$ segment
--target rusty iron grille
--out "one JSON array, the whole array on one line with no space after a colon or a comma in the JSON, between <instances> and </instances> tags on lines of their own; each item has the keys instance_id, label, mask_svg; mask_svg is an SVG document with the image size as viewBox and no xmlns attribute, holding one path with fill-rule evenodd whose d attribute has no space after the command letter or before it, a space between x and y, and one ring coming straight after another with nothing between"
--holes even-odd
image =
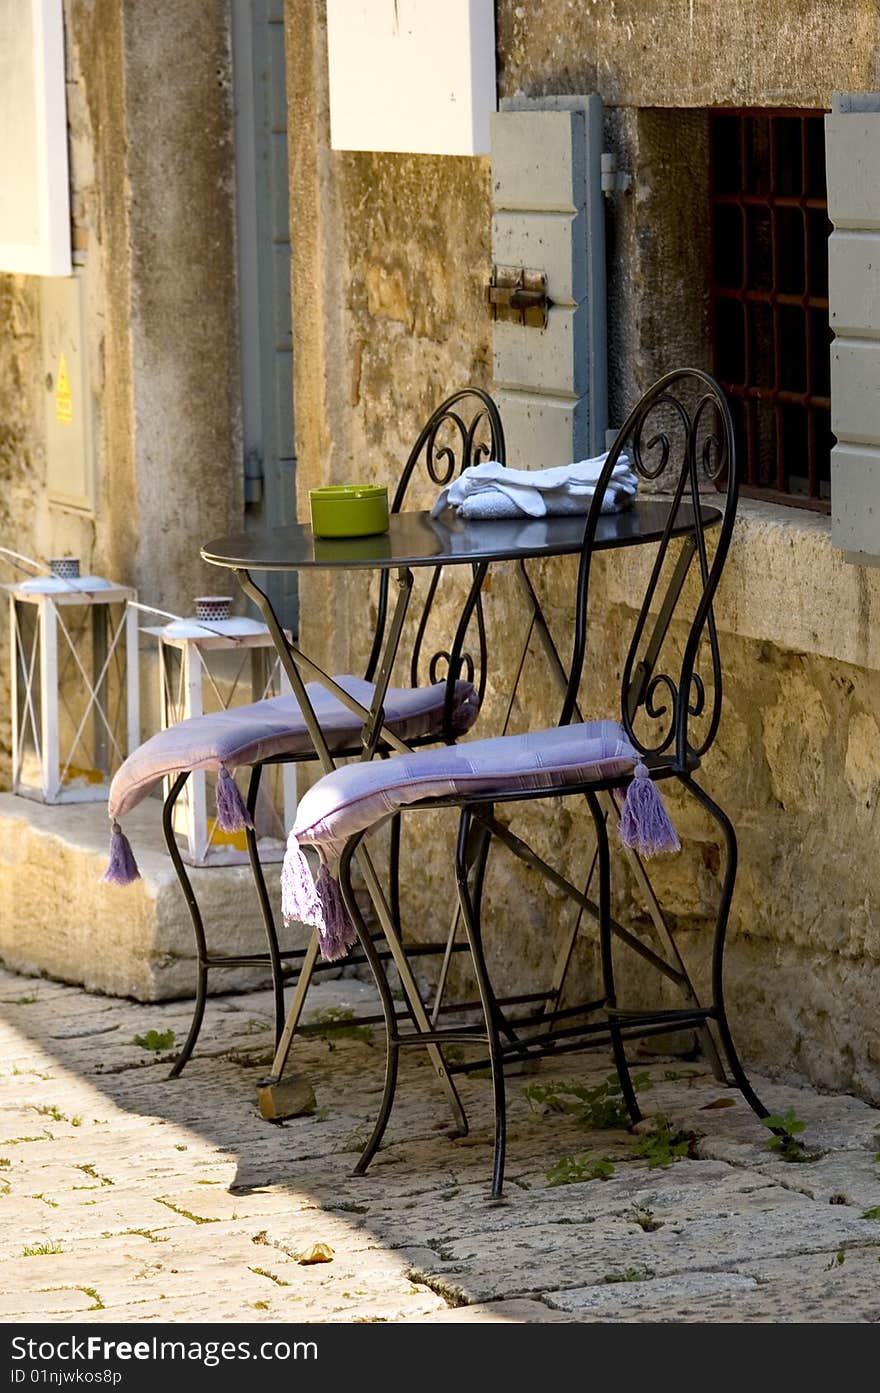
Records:
<instances>
[{"instance_id":1,"label":"rusty iron grille","mask_svg":"<svg viewBox=\"0 0 880 1393\"><path fill-rule=\"evenodd\" d=\"M830 497L830 343L828 303L828 222L823 117L820 112L784 110L715 111L710 113L711 305L714 371L731 400L746 492L752 495L827 511Z\"/></svg>"}]
</instances>

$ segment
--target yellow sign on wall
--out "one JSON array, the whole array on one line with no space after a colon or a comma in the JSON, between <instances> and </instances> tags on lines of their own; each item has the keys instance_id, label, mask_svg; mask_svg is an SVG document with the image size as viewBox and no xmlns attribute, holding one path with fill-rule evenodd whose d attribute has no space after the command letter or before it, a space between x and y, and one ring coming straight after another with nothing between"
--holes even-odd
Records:
<instances>
[{"instance_id":1,"label":"yellow sign on wall","mask_svg":"<svg viewBox=\"0 0 880 1393\"><path fill-rule=\"evenodd\" d=\"M63 424L72 424L73 418L73 406L71 386L65 357L62 352L60 358L55 395L55 413L56 421Z\"/></svg>"},{"instance_id":2,"label":"yellow sign on wall","mask_svg":"<svg viewBox=\"0 0 880 1393\"><path fill-rule=\"evenodd\" d=\"M86 359L82 279L84 268L79 268L71 277L44 277L40 282L41 316L41 356L40 369L44 386L46 480L49 503L90 513L94 504L94 466L91 424L92 397L90 393Z\"/></svg>"}]
</instances>

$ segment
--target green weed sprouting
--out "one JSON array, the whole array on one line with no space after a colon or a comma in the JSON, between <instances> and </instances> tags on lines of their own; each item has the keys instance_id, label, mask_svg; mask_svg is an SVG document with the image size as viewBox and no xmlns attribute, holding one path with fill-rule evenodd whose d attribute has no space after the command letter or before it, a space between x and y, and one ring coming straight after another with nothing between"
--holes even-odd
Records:
<instances>
[{"instance_id":1,"label":"green weed sprouting","mask_svg":"<svg viewBox=\"0 0 880 1393\"><path fill-rule=\"evenodd\" d=\"M335 1007L328 1007L316 1013L306 1024L303 1032L324 1039L330 1048L334 1048L335 1041L341 1039L357 1039L372 1045L373 1032L371 1027L357 1024L355 1014L351 1008Z\"/></svg>"},{"instance_id":2,"label":"green weed sprouting","mask_svg":"<svg viewBox=\"0 0 880 1393\"><path fill-rule=\"evenodd\" d=\"M533 1111L539 1113L541 1108L574 1116L587 1127L598 1129L615 1129L628 1127L628 1114L617 1074L611 1074L604 1083L591 1087L568 1080L531 1084L524 1087L523 1093ZM633 1076L632 1082L636 1093L652 1088L649 1074L641 1073Z\"/></svg>"},{"instance_id":3,"label":"green weed sprouting","mask_svg":"<svg viewBox=\"0 0 880 1393\"><path fill-rule=\"evenodd\" d=\"M601 1284L611 1284L635 1282L646 1280L655 1277L655 1271L647 1267L632 1267L621 1273L609 1273L604 1275L601 1280Z\"/></svg>"},{"instance_id":4,"label":"green weed sprouting","mask_svg":"<svg viewBox=\"0 0 880 1393\"><path fill-rule=\"evenodd\" d=\"M609 1158L597 1157L586 1153L577 1157L572 1156L560 1158L553 1167L546 1172L547 1183L553 1187L595 1180L609 1180L614 1173L614 1164Z\"/></svg>"},{"instance_id":5,"label":"green weed sprouting","mask_svg":"<svg viewBox=\"0 0 880 1393\"><path fill-rule=\"evenodd\" d=\"M783 1114L772 1114L761 1119L762 1125L775 1132L780 1132L784 1135L774 1135L769 1142L770 1149L774 1151L784 1160L790 1162L803 1162L809 1158L802 1141L797 1138L806 1129L806 1123L795 1115L794 1109L790 1107Z\"/></svg>"},{"instance_id":6,"label":"green weed sprouting","mask_svg":"<svg viewBox=\"0 0 880 1393\"><path fill-rule=\"evenodd\" d=\"M654 1212L650 1207L633 1204L630 1213L630 1219L635 1223L645 1232L654 1232L663 1227L663 1222L655 1218Z\"/></svg>"},{"instance_id":7,"label":"green weed sprouting","mask_svg":"<svg viewBox=\"0 0 880 1393\"><path fill-rule=\"evenodd\" d=\"M164 1051L172 1048L175 1042L175 1032L171 1030L161 1032L151 1029L144 1034L133 1037L132 1043L146 1050L157 1052Z\"/></svg>"},{"instance_id":8,"label":"green weed sprouting","mask_svg":"<svg viewBox=\"0 0 880 1393\"><path fill-rule=\"evenodd\" d=\"M693 1139L690 1135L673 1128L668 1118L659 1114L652 1119L651 1128L635 1138L631 1148L633 1156L645 1161L649 1168L663 1168L689 1155Z\"/></svg>"}]
</instances>

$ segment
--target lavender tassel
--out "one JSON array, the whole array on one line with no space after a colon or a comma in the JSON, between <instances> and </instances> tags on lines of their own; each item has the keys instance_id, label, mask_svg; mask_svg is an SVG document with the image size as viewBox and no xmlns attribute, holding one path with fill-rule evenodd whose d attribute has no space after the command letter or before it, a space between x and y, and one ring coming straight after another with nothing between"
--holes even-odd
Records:
<instances>
[{"instance_id":1,"label":"lavender tassel","mask_svg":"<svg viewBox=\"0 0 880 1393\"><path fill-rule=\"evenodd\" d=\"M320 906L323 923L317 925L321 939L321 953L324 961L334 961L345 957L357 940L357 934L348 912L338 882L330 873L326 865L322 865L315 888Z\"/></svg>"},{"instance_id":2,"label":"lavender tassel","mask_svg":"<svg viewBox=\"0 0 880 1393\"><path fill-rule=\"evenodd\" d=\"M282 897L282 914L285 923L298 922L317 928L320 937L322 958L326 961L334 961L345 956L356 941L357 936L346 907L338 884L326 866L322 864L316 885L302 849L292 839L285 856L281 875Z\"/></svg>"},{"instance_id":3,"label":"lavender tassel","mask_svg":"<svg viewBox=\"0 0 880 1393\"><path fill-rule=\"evenodd\" d=\"M666 810L660 791L652 780L644 763L640 762L635 765L633 778L628 787L621 812L619 831L621 842L641 856L647 858L666 852L676 852L681 850L679 838Z\"/></svg>"},{"instance_id":4,"label":"lavender tassel","mask_svg":"<svg viewBox=\"0 0 880 1393\"><path fill-rule=\"evenodd\" d=\"M253 820L246 806L235 780L225 766L221 765L216 788L216 801L217 823L221 831L228 833L234 833L248 828L253 829Z\"/></svg>"},{"instance_id":5,"label":"lavender tassel","mask_svg":"<svg viewBox=\"0 0 880 1393\"><path fill-rule=\"evenodd\" d=\"M102 880L108 883L118 885L128 885L141 877L130 843L117 822L113 819L111 826L110 859Z\"/></svg>"},{"instance_id":6,"label":"lavender tassel","mask_svg":"<svg viewBox=\"0 0 880 1393\"><path fill-rule=\"evenodd\" d=\"M282 916L285 924L298 923L317 926L320 908L315 885L310 868L303 852L295 840L291 838L283 862L281 877L281 893Z\"/></svg>"}]
</instances>

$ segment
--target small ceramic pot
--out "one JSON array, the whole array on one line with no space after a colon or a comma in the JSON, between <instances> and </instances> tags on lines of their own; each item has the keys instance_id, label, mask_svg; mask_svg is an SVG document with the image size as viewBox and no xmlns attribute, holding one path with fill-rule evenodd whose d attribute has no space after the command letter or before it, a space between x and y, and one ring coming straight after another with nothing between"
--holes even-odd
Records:
<instances>
[{"instance_id":1,"label":"small ceramic pot","mask_svg":"<svg viewBox=\"0 0 880 1393\"><path fill-rule=\"evenodd\" d=\"M57 578L70 580L80 578L80 558L69 557L49 558L49 567L52 575Z\"/></svg>"},{"instance_id":2,"label":"small ceramic pot","mask_svg":"<svg viewBox=\"0 0 880 1393\"><path fill-rule=\"evenodd\" d=\"M322 487L310 490L309 495L312 529L314 537L354 537L380 534L388 531L389 521L388 495L386 486L342 485Z\"/></svg>"},{"instance_id":3,"label":"small ceramic pot","mask_svg":"<svg viewBox=\"0 0 880 1393\"><path fill-rule=\"evenodd\" d=\"M208 622L215 622L229 620L231 612L232 597L226 596L201 596L194 599L196 618Z\"/></svg>"}]
</instances>

